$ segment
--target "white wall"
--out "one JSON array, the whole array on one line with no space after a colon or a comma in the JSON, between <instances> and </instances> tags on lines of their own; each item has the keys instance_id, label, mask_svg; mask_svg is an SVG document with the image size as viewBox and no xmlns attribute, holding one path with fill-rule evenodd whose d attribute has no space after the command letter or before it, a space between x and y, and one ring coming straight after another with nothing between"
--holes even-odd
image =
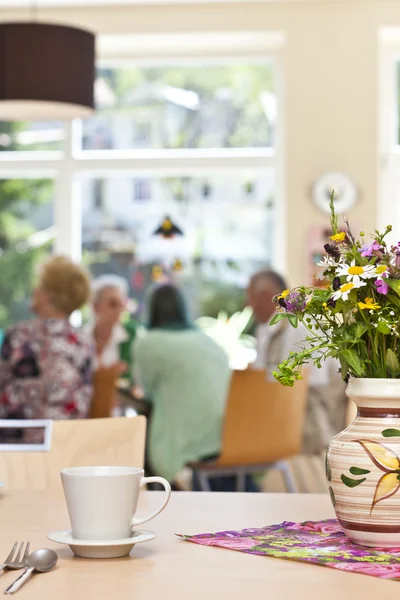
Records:
<instances>
[{"instance_id":1,"label":"white wall","mask_svg":"<svg viewBox=\"0 0 400 600\"><path fill-rule=\"evenodd\" d=\"M284 53L284 89L285 93L284 118L284 186L287 202L287 239L282 241L288 251L288 271L293 284L297 284L304 278L306 270L305 258L308 227L317 222L324 223L326 219L311 204L310 187L315 178L326 170L343 170L355 179L360 191L360 203L348 216L367 230L373 229L376 224L378 181L378 27L400 25L400 2L389 0L358 0L311 2L298 0L290 2L253 2L167 6L138 6L105 8L41 9L41 19L84 26L105 34L128 33L204 32L216 31L246 32L276 31L285 32L287 41ZM7 20L27 13L0 11L0 19Z\"/></svg>"}]
</instances>

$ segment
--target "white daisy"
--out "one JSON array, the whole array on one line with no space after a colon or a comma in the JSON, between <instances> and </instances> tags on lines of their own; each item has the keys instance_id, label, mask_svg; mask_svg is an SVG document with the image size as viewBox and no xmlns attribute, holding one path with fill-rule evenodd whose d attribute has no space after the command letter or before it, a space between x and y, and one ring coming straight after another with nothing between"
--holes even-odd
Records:
<instances>
[{"instance_id":1,"label":"white daisy","mask_svg":"<svg viewBox=\"0 0 400 600\"><path fill-rule=\"evenodd\" d=\"M359 282L350 282L343 285L332 295L332 297L335 301L341 299L344 301L348 300L349 295L353 289L356 289L362 287L366 285L366 283L361 281L357 281Z\"/></svg>"},{"instance_id":2,"label":"white daisy","mask_svg":"<svg viewBox=\"0 0 400 600\"><path fill-rule=\"evenodd\" d=\"M317 266L324 267L336 266L336 262L334 258L330 256L326 255L325 255L322 260L317 263Z\"/></svg>"},{"instance_id":3,"label":"white daisy","mask_svg":"<svg viewBox=\"0 0 400 600\"><path fill-rule=\"evenodd\" d=\"M355 258L350 265L344 263L337 272L337 276L346 276L348 282L359 283L363 279L367 279L371 278L376 277L375 269L373 265L360 266L355 264Z\"/></svg>"},{"instance_id":4,"label":"white daisy","mask_svg":"<svg viewBox=\"0 0 400 600\"><path fill-rule=\"evenodd\" d=\"M316 275L316 279L319 281L324 281L326 278L325 271L319 271Z\"/></svg>"},{"instance_id":5,"label":"white daisy","mask_svg":"<svg viewBox=\"0 0 400 600\"><path fill-rule=\"evenodd\" d=\"M342 256L340 256L338 260L331 256L327 255L325 255L322 260L317 263L317 266L328 268L331 267L336 267L342 265L344 260Z\"/></svg>"}]
</instances>

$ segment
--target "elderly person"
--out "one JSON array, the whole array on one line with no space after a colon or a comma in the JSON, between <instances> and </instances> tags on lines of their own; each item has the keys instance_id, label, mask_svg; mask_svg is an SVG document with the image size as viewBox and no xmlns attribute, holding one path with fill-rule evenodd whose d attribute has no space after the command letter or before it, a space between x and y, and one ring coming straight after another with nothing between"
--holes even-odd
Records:
<instances>
[{"instance_id":1,"label":"elderly person","mask_svg":"<svg viewBox=\"0 0 400 600\"><path fill-rule=\"evenodd\" d=\"M71 314L82 307L88 301L90 294L90 283L88 275L83 269L67 258L60 256L56 256L47 261L42 267L37 285L33 293L32 310L38 318L14 325L6 331L0 357L0 414L1 418L54 419L74 419L87 417L90 406L92 390L91 381L91 371L93 351L90 338L73 327L69 320Z\"/></svg>"},{"instance_id":2,"label":"elderly person","mask_svg":"<svg viewBox=\"0 0 400 600\"><path fill-rule=\"evenodd\" d=\"M139 380L152 407L147 448L150 470L172 482L180 470L188 463L217 456L221 446L221 431L230 376L230 370L227 357L223 349L191 323L187 316L184 299L176 287L168 284L156 288L150 298L148 334L137 342L135 357Z\"/></svg>"},{"instance_id":3,"label":"elderly person","mask_svg":"<svg viewBox=\"0 0 400 600\"><path fill-rule=\"evenodd\" d=\"M116 275L102 275L95 280L93 286L93 322L91 326L96 351L95 364L95 369L102 367L114 367L120 376L127 380L129 384L133 385L133 355L132 348L136 335L136 324L126 313L128 286L126 280Z\"/></svg>"},{"instance_id":4,"label":"elderly person","mask_svg":"<svg viewBox=\"0 0 400 600\"><path fill-rule=\"evenodd\" d=\"M293 328L286 319L271 327L270 322L276 311L276 306L272 298L288 287L285 281L278 273L271 270L265 270L254 274L250 281L248 292L248 303L253 309L254 315L258 322L257 333L257 357L253 367L271 372L279 364L289 356L289 352L299 349L307 336L307 330L301 325L297 328ZM345 386L338 371L340 365L333 359L327 359L320 370L311 366L308 401L303 436L303 449L306 454L316 454L325 450L332 437L344 428L347 411L347 402L345 394Z\"/></svg>"}]
</instances>

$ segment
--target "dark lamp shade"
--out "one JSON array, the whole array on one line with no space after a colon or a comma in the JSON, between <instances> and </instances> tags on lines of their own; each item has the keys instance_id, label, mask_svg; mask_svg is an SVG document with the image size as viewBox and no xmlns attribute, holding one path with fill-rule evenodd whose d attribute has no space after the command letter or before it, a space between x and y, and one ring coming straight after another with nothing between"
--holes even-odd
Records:
<instances>
[{"instance_id":1,"label":"dark lamp shade","mask_svg":"<svg viewBox=\"0 0 400 600\"><path fill-rule=\"evenodd\" d=\"M92 33L72 27L28 22L21 23L0 23L0 121L47 120L62 120L89 116L94 109L95 49L95 38Z\"/></svg>"}]
</instances>

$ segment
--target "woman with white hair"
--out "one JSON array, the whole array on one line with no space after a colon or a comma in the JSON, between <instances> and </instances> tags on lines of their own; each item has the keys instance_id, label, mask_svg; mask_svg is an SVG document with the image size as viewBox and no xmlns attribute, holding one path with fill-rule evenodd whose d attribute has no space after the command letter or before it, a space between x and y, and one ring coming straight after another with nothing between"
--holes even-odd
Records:
<instances>
[{"instance_id":1,"label":"woman with white hair","mask_svg":"<svg viewBox=\"0 0 400 600\"><path fill-rule=\"evenodd\" d=\"M128 284L124 278L114 275L102 275L95 280L93 286L93 312L94 318L92 328L92 333L96 348L95 368L116 366L119 375L127 380L129 384L133 385L132 374L132 345L136 336L136 324L129 318L124 318L128 294Z\"/></svg>"}]
</instances>

